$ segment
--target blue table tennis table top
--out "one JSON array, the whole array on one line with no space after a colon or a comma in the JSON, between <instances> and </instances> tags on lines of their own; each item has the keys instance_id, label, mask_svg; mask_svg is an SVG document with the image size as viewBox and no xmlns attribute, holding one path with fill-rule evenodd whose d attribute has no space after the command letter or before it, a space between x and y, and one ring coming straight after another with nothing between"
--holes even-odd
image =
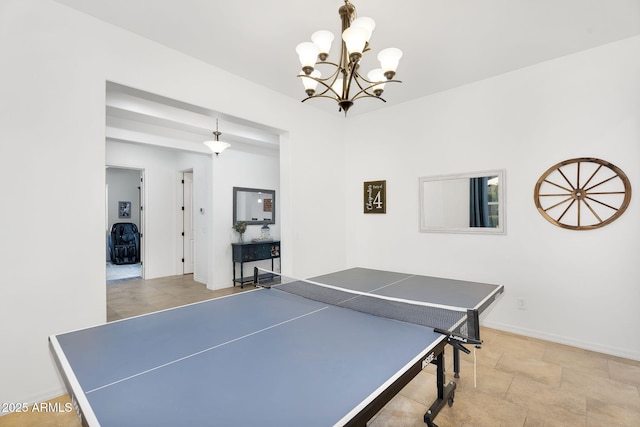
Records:
<instances>
[{"instance_id":1,"label":"blue table tennis table top","mask_svg":"<svg viewBox=\"0 0 640 427\"><path fill-rule=\"evenodd\" d=\"M388 319L314 301L273 289L259 289L62 334L51 336L50 343L63 377L84 425L95 426L321 426L348 425L393 384L443 343L445 336L426 327ZM357 268L309 279L314 281L365 292L484 310L504 289L500 286Z\"/></svg>"}]
</instances>

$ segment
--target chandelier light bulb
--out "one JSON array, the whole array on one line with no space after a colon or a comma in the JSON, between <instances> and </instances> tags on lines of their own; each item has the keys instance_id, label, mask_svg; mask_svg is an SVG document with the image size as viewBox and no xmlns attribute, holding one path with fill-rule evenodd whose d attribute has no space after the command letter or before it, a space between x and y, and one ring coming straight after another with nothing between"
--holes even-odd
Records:
<instances>
[{"instance_id":1,"label":"chandelier light bulb","mask_svg":"<svg viewBox=\"0 0 640 427\"><path fill-rule=\"evenodd\" d=\"M313 33L311 37L312 42L319 48L319 52L318 56L323 62L329 55L329 54L333 40L335 38L333 33L329 31L325 30L320 30Z\"/></svg>"},{"instance_id":2,"label":"chandelier light bulb","mask_svg":"<svg viewBox=\"0 0 640 427\"><path fill-rule=\"evenodd\" d=\"M370 71L367 75L368 80L374 83L381 82L378 84L374 85L371 89L376 96L380 96L384 89L386 80L387 80L382 69L381 68L377 68Z\"/></svg>"},{"instance_id":3,"label":"chandelier light bulb","mask_svg":"<svg viewBox=\"0 0 640 427\"><path fill-rule=\"evenodd\" d=\"M356 62L354 60L359 60L365 47L367 40L367 31L360 27L349 27L343 32L342 37L345 43L352 62Z\"/></svg>"},{"instance_id":4,"label":"chandelier light bulb","mask_svg":"<svg viewBox=\"0 0 640 427\"><path fill-rule=\"evenodd\" d=\"M302 66L302 70L306 75L310 75L314 68L315 63L319 53L319 49L318 46L311 42L304 42L297 45L296 50L299 56L300 61Z\"/></svg>"},{"instance_id":5,"label":"chandelier light bulb","mask_svg":"<svg viewBox=\"0 0 640 427\"><path fill-rule=\"evenodd\" d=\"M318 81L308 77L305 75L301 75L302 82L306 92L308 96L312 96L315 92L316 88L318 84ZM322 76L319 70L315 70L308 76L318 79Z\"/></svg>"},{"instance_id":6,"label":"chandelier light bulb","mask_svg":"<svg viewBox=\"0 0 640 427\"><path fill-rule=\"evenodd\" d=\"M377 57L380 62L382 68L387 79L392 79L395 75L399 62L399 61L402 56L402 50L395 48L388 48L379 52Z\"/></svg>"},{"instance_id":7,"label":"chandelier light bulb","mask_svg":"<svg viewBox=\"0 0 640 427\"><path fill-rule=\"evenodd\" d=\"M375 22L372 18L366 17L359 17L354 20L351 24L350 28L361 28L366 31L367 34L366 39L366 43L370 40L372 33L375 28Z\"/></svg>"}]
</instances>

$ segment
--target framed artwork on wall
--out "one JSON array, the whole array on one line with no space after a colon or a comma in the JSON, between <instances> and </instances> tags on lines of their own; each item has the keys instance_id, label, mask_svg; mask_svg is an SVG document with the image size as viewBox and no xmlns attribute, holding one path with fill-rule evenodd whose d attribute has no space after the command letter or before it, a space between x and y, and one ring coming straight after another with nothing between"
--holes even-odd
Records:
<instances>
[{"instance_id":1,"label":"framed artwork on wall","mask_svg":"<svg viewBox=\"0 0 640 427\"><path fill-rule=\"evenodd\" d=\"M118 217L121 218L131 218L131 202L125 201L119 201L118 204Z\"/></svg>"},{"instance_id":2,"label":"framed artwork on wall","mask_svg":"<svg viewBox=\"0 0 640 427\"><path fill-rule=\"evenodd\" d=\"M372 181L364 182L363 201L364 214L386 214L386 180L381 180L379 181Z\"/></svg>"}]
</instances>

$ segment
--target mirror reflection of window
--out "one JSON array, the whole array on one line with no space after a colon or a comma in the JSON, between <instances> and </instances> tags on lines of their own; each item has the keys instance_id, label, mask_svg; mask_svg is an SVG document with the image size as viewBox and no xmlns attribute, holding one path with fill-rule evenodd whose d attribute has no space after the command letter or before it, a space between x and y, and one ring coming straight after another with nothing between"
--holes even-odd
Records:
<instances>
[{"instance_id":1,"label":"mirror reflection of window","mask_svg":"<svg viewBox=\"0 0 640 427\"><path fill-rule=\"evenodd\" d=\"M474 177L469 179L470 190L469 207L469 227L481 227L494 228L499 225L498 210L498 176L485 176L483 177Z\"/></svg>"},{"instance_id":2,"label":"mirror reflection of window","mask_svg":"<svg viewBox=\"0 0 640 427\"><path fill-rule=\"evenodd\" d=\"M488 197L489 217L489 221L490 227L499 227L499 195L498 190L499 180L498 176L494 176L488 178Z\"/></svg>"}]
</instances>

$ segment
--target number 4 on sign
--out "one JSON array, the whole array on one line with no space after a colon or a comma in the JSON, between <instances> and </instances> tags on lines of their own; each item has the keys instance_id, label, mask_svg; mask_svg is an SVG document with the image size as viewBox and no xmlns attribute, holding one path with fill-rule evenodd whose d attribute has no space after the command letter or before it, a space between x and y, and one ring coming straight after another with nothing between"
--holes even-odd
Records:
<instances>
[{"instance_id":1,"label":"number 4 on sign","mask_svg":"<svg viewBox=\"0 0 640 427\"><path fill-rule=\"evenodd\" d=\"M378 191L373 201L373 204L377 207L375 208L381 209L383 205L382 201L381 200L381 191Z\"/></svg>"}]
</instances>

